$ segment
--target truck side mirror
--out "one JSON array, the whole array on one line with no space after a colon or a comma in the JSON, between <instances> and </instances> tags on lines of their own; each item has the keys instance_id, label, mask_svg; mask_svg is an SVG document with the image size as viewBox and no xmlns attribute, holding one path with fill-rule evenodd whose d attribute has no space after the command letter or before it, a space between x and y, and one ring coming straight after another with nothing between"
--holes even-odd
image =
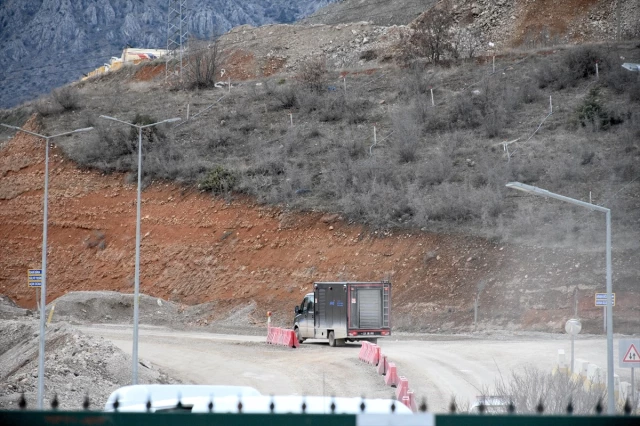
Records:
<instances>
[{"instance_id":1,"label":"truck side mirror","mask_svg":"<svg viewBox=\"0 0 640 426\"><path fill-rule=\"evenodd\" d=\"M297 314L299 313L299 306L296 305L294 309L294 313Z\"/></svg>"}]
</instances>

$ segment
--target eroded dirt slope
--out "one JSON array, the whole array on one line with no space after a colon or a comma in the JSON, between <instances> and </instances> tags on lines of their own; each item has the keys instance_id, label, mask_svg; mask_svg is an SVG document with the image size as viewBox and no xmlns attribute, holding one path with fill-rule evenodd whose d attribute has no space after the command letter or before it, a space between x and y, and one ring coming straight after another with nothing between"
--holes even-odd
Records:
<instances>
[{"instance_id":1,"label":"eroded dirt slope","mask_svg":"<svg viewBox=\"0 0 640 426\"><path fill-rule=\"evenodd\" d=\"M311 282L325 280L391 280L394 286L394 324L403 329L440 330L466 330L472 328L474 299L479 282L487 283L480 296L479 327L561 331L565 320L574 314L576 302L587 331L601 331L601 308L593 308L593 293L604 290L604 253L568 251L513 246L465 236L420 233L378 233L344 221L337 215L291 212L255 204L251 199L239 198L224 200L173 185L157 183L145 189L142 200L141 292L186 304L217 302L210 319L251 305L250 321L261 322L267 309L273 311L277 322L288 325L293 307L311 287ZM135 185L126 183L123 174L105 175L77 169L53 147L50 168L48 286L49 301L76 289L133 292L135 233ZM39 267L41 257L44 148L35 138L19 134L0 148L0 291L24 307L35 308L35 290L27 286L26 269ZM634 288L638 271L632 253L614 252L615 284L618 300L615 320L618 331L638 328L640 297ZM25 126L36 129L33 118Z\"/></svg>"}]
</instances>

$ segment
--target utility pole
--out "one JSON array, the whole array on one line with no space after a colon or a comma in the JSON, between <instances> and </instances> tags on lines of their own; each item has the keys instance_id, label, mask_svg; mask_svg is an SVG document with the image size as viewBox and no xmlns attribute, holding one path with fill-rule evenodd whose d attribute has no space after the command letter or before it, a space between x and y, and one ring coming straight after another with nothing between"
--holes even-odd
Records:
<instances>
[{"instance_id":1,"label":"utility pole","mask_svg":"<svg viewBox=\"0 0 640 426\"><path fill-rule=\"evenodd\" d=\"M183 71L184 67L183 60L183 56L188 36L188 9L187 0L168 0L167 31L167 52L165 64L166 80L171 76L178 73L180 81L183 81Z\"/></svg>"}]
</instances>

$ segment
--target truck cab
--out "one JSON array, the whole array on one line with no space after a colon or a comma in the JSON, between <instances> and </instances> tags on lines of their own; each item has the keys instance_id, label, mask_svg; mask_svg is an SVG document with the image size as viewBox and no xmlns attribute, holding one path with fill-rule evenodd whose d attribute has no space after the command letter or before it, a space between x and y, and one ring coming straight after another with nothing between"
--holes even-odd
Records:
<instances>
[{"instance_id":1,"label":"truck cab","mask_svg":"<svg viewBox=\"0 0 640 426\"><path fill-rule=\"evenodd\" d=\"M295 307L294 312L295 315L294 320L294 330L300 344L308 338L314 338L314 293L307 293L303 299L300 305Z\"/></svg>"}]
</instances>

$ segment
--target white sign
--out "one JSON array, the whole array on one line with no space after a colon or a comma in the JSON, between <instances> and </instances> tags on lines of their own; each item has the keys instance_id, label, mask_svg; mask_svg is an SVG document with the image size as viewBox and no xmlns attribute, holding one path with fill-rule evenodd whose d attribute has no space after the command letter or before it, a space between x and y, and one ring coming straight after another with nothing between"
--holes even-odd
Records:
<instances>
[{"instance_id":1,"label":"white sign","mask_svg":"<svg viewBox=\"0 0 640 426\"><path fill-rule=\"evenodd\" d=\"M640 368L640 339L621 339L619 342L619 368Z\"/></svg>"}]
</instances>

